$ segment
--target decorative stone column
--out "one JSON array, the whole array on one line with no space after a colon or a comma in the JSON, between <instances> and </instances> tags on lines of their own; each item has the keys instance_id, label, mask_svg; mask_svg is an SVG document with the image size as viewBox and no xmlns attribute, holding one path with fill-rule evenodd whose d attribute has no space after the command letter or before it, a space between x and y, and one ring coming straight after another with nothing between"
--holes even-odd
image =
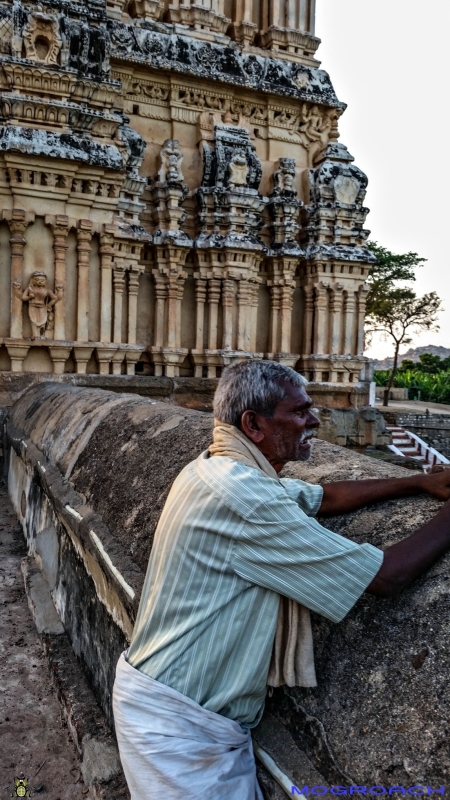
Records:
<instances>
[{"instance_id":1,"label":"decorative stone column","mask_svg":"<svg viewBox=\"0 0 450 800\"><path fill-rule=\"evenodd\" d=\"M281 298L281 287L277 284L273 284L271 281L272 285L270 286L271 302L270 323L269 352L272 353L279 352L279 322Z\"/></svg>"},{"instance_id":2,"label":"decorative stone column","mask_svg":"<svg viewBox=\"0 0 450 800\"><path fill-rule=\"evenodd\" d=\"M310 355L312 351L313 322L314 310L314 286L306 286L303 288L304 294L304 310L302 351L305 355Z\"/></svg>"},{"instance_id":3,"label":"decorative stone column","mask_svg":"<svg viewBox=\"0 0 450 800\"><path fill-rule=\"evenodd\" d=\"M139 286L139 281L142 270L132 268L128 273L128 344L136 344L137 322L137 305Z\"/></svg>"},{"instance_id":4,"label":"decorative stone column","mask_svg":"<svg viewBox=\"0 0 450 800\"><path fill-rule=\"evenodd\" d=\"M257 317L259 293L259 283L253 280L250 284L250 314L249 323L250 327L249 336L249 343L250 351L255 353L256 349L257 329Z\"/></svg>"},{"instance_id":5,"label":"decorative stone column","mask_svg":"<svg viewBox=\"0 0 450 800\"><path fill-rule=\"evenodd\" d=\"M222 346L224 350L231 350L233 341L233 315L234 293L234 287L235 281L229 278L222 281L222 296L223 318L223 339Z\"/></svg>"},{"instance_id":6,"label":"decorative stone column","mask_svg":"<svg viewBox=\"0 0 450 800\"><path fill-rule=\"evenodd\" d=\"M112 278L114 247L114 238L113 233L108 230L109 226L105 226L105 231L100 237L101 288L101 306L100 311L101 315L100 326L100 340L103 342L110 342L112 338Z\"/></svg>"},{"instance_id":7,"label":"decorative stone column","mask_svg":"<svg viewBox=\"0 0 450 800\"><path fill-rule=\"evenodd\" d=\"M344 354L347 355L353 355L354 345L354 340L353 336L354 326L355 300L354 292L349 291L346 296L344 305L345 325Z\"/></svg>"},{"instance_id":8,"label":"decorative stone column","mask_svg":"<svg viewBox=\"0 0 450 800\"><path fill-rule=\"evenodd\" d=\"M358 294L358 318L357 341L357 355L362 356L364 353L364 329L366 306L367 297L369 290L369 286L366 284L360 286Z\"/></svg>"},{"instance_id":9,"label":"decorative stone column","mask_svg":"<svg viewBox=\"0 0 450 800\"><path fill-rule=\"evenodd\" d=\"M238 336L237 349L248 352L250 348L250 334L249 330L250 316L249 309L251 297L251 290L249 282L242 278L239 282L238 303Z\"/></svg>"},{"instance_id":10,"label":"decorative stone column","mask_svg":"<svg viewBox=\"0 0 450 800\"><path fill-rule=\"evenodd\" d=\"M342 319L343 315L343 286L339 284L333 286L330 306L331 320L330 353L338 355L341 354Z\"/></svg>"},{"instance_id":11,"label":"decorative stone column","mask_svg":"<svg viewBox=\"0 0 450 800\"><path fill-rule=\"evenodd\" d=\"M325 339L325 322L328 311L328 282L322 281L315 289L315 305L313 347L315 354L324 354L326 350Z\"/></svg>"},{"instance_id":12,"label":"decorative stone column","mask_svg":"<svg viewBox=\"0 0 450 800\"><path fill-rule=\"evenodd\" d=\"M280 314L280 353L291 353L291 338L292 316L294 281L286 278L281 289Z\"/></svg>"},{"instance_id":13,"label":"decorative stone column","mask_svg":"<svg viewBox=\"0 0 450 800\"><path fill-rule=\"evenodd\" d=\"M114 343L121 343L122 339L122 315L123 295L125 287L125 272L123 268L116 266L113 270L114 305L114 314L113 337Z\"/></svg>"},{"instance_id":14,"label":"decorative stone column","mask_svg":"<svg viewBox=\"0 0 450 800\"><path fill-rule=\"evenodd\" d=\"M23 269L23 253L26 242L24 233L29 223L26 218L25 212L21 210L16 209L11 212L11 219L9 219L11 252L11 338L20 339L23 337L22 323L22 300L14 293L14 284L20 284L23 291L22 281ZM21 366L20 369L12 367L12 371L21 371ZM11 359L15 361L15 357L11 356Z\"/></svg>"},{"instance_id":15,"label":"decorative stone column","mask_svg":"<svg viewBox=\"0 0 450 800\"><path fill-rule=\"evenodd\" d=\"M65 328L66 308L65 296L66 276L66 256L68 247L67 240L69 229L69 221L67 216L63 215L57 215L50 227L52 228L54 239L55 275L54 279L55 293L57 292L57 288L61 286L60 298L54 307L54 330L53 339L59 341L64 341L66 338ZM52 355L55 367L55 373L59 374L60 360L55 361Z\"/></svg>"},{"instance_id":16,"label":"decorative stone column","mask_svg":"<svg viewBox=\"0 0 450 800\"><path fill-rule=\"evenodd\" d=\"M208 350L217 350L218 307L221 289L221 280L217 278L210 278L208 282L208 295L209 309L208 332Z\"/></svg>"},{"instance_id":17,"label":"decorative stone column","mask_svg":"<svg viewBox=\"0 0 450 800\"><path fill-rule=\"evenodd\" d=\"M77 309L77 341L84 342L88 342L89 308L89 256L91 251L92 223L87 220L80 220L77 233L78 241L77 247L78 253L78 281L77 298L78 302Z\"/></svg>"}]
</instances>

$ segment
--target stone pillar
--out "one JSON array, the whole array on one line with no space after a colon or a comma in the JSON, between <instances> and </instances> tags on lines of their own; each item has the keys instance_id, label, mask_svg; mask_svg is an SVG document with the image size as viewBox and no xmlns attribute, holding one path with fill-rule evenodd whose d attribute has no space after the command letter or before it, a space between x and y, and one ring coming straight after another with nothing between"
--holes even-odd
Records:
<instances>
[{"instance_id":1,"label":"stone pillar","mask_svg":"<svg viewBox=\"0 0 450 800\"><path fill-rule=\"evenodd\" d=\"M314 328L313 347L314 353L321 354L325 353L326 349L325 338L325 323L328 310L328 299L327 284L322 281L315 289L315 305Z\"/></svg>"},{"instance_id":2,"label":"stone pillar","mask_svg":"<svg viewBox=\"0 0 450 800\"><path fill-rule=\"evenodd\" d=\"M304 286L304 311L302 352L306 355L310 355L312 351L313 320L314 314L314 288L311 286Z\"/></svg>"},{"instance_id":3,"label":"stone pillar","mask_svg":"<svg viewBox=\"0 0 450 800\"><path fill-rule=\"evenodd\" d=\"M88 342L89 304L89 255L91 251L92 226L91 222L84 220L80 220L77 234L78 240L77 248L78 252L78 278L77 301L77 341Z\"/></svg>"},{"instance_id":4,"label":"stone pillar","mask_svg":"<svg viewBox=\"0 0 450 800\"><path fill-rule=\"evenodd\" d=\"M25 290L22 282L23 270L23 252L26 241L24 233L28 224L25 217L25 212L21 210L13 210L9 224L10 229L11 261L11 338L21 339L23 335L22 324L22 301L15 293L14 284L20 284L21 291ZM21 371L17 364L11 371Z\"/></svg>"},{"instance_id":5,"label":"stone pillar","mask_svg":"<svg viewBox=\"0 0 450 800\"><path fill-rule=\"evenodd\" d=\"M367 285L360 287L358 295L358 317L357 340L357 355L364 355L364 330L367 296L369 289Z\"/></svg>"},{"instance_id":6,"label":"stone pillar","mask_svg":"<svg viewBox=\"0 0 450 800\"><path fill-rule=\"evenodd\" d=\"M249 335L249 346L251 352L256 352L257 326L257 317L259 293L259 284L255 282L250 283L251 297L250 296L251 311L249 321L250 326Z\"/></svg>"},{"instance_id":7,"label":"stone pillar","mask_svg":"<svg viewBox=\"0 0 450 800\"><path fill-rule=\"evenodd\" d=\"M97 354L99 365L99 371L100 375L110 375L110 365L112 361L113 357L117 353L117 348L97 348Z\"/></svg>"},{"instance_id":8,"label":"stone pillar","mask_svg":"<svg viewBox=\"0 0 450 800\"><path fill-rule=\"evenodd\" d=\"M163 347L164 343L164 333L165 311L167 292L167 286L164 277L155 270L154 272L155 280L155 294L156 298L154 340L154 347Z\"/></svg>"},{"instance_id":9,"label":"stone pillar","mask_svg":"<svg viewBox=\"0 0 450 800\"><path fill-rule=\"evenodd\" d=\"M112 341L112 308L113 304L112 291L112 276L114 249L113 245L114 239L112 233L104 232L100 238L101 287L101 302L100 311L101 315L100 324L100 341L107 343Z\"/></svg>"},{"instance_id":10,"label":"stone pillar","mask_svg":"<svg viewBox=\"0 0 450 800\"><path fill-rule=\"evenodd\" d=\"M54 340L62 341L66 339L65 326L66 309L65 298L66 274L66 255L68 247L67 240L69 229L69 221L67 216L63 215L57 215L54 224L51 225L54 237L55 275L54 281L55 293L57 293L58 286L62 288L59 301L54 305ZM60 364L54 360L56 374L60 368Z\"/></svg>"},{"instance_id":11,"label":"stone pillar","mask_svg":"<svg viewBox=\"0 0 450 800\"><path fill-rule=\"evenodd\" d=\"M338 355L341 354L342 319L343 315L342 297L343 287L338 285L333 288L333 289L330 307L331 317L331 328L330 349L330 353Z\"/></svg>"},{"instance_id":12,"label":"stone pillar","mask_svg":"<svg viewBox=\"0 0 450 800\"><path fill-rule=\"evenodd\" d=\"M175 327L176 331L176 347L179 348L181 347L181 314L182 302L184 294L184 289L185 277L180 277L178 281L177 287L176 308L176 323ZM183 276L185 275L183 272Z\"/></svg>"},{"instance_id":13,"label":"stone pillar","mask_svg":"<svg viewBox=\"0 0 450 800\"><path fill-rule=\"evenodd\" d=\"M353 355L354 345L353 335L354 325L355 300L354 293L351 291L347 293L345 300L345 328L344 351L344 355Z\"/></svg>"},{"instance_id":14,"label":"stone pillar","mask_svg":"<svg viewBox=\"0 0 450 800\"><path fill-rule=\"evenodd\" d=\"M211 278L208 282L209 321L208 322L208 350L217 350L217 338L218 316L218 307L220 296L221 284L221 280L216 278Z\"/></svg>"},{"instance_id":15,"label":"stone pillar","mask_svg":"<svg viewBox=\"0 0 450 800\"><path fill-rule=\"evenodd\" d=\"M122 337L122 314L123 294L125 287L125 273L122 267L115 267L113 270L114 305L114 320L113 339L114 343L121 343Z\"/></svg>"},{"instance_id":16,"label":"stone pillar","mask_svg":"<svg viewBox=\"0 0 450 800\"><path fill-rule=\"evenodd\" d=\"M281 287L278 285L271 285L270 291L271 295L270 329L269 348L269 352L274 353L279 352L279 326L280 316L281 294Z\"/></svg>"},{"instance_id":17,"label":"stone pillar","mask_svg":"<svg viewBox=\"0 0 450 800\"><path fill-rule=\"evenodd\" d=\"M140 270L131 269L128 273L128 344L136 344L137 322L137 305L139 286Z\"/></svg>"},{"instance_id":18,"label":"stone pillar","mask_svg":"<svg viewBox=\"0 0 450 800\"><path fill-rule=\"evenodd\" d=\"M198 352L204 348L204 309L206 298L206 281L199 272L194 274L195 282L196 316L196 343L195 348Z\"/></svg>"},{"instance_id":19,"label":"stone pillar","mask_svg":"<svg viewBox=\"0 0 450 800\"><path fill-rule=\"evenodd\" d=\"M248 281L242 278L239 282L238 303L238 335L237 350L249 351L250 345L249 327L250 319L250 303L251 289Z\"/></svg>"},{"instance_id":20,"label":"stone pillar","mask_svg":"<svg viewBox=\"0 0 450 800\"><path fill-rule=\"evenodd\" d=\"M280 318L280 353L291 353L291 338L292 318L293 292L294 288L292 284L286 281L281 289Z\"/></svg>"},{"instance_id":21,"label":"stone pillar","mask_svg":"<svg viewBox=\"0 0 450 800\"><path fill-rule=\"evenodd\" d=\"M223 337L222 348L225 350L231 350L233 341L233 315L234 293L234 280L228 278L223 281L222 286L223 327Z\"/></svg>"}]
</instances>

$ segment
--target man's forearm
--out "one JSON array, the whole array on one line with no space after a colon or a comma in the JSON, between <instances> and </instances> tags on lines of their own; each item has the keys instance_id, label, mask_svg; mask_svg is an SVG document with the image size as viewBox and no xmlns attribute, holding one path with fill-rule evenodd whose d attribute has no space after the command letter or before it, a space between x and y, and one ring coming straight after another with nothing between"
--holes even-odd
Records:
<instances>
[{"instance_id":1,"label":"man's forearm","mask_svg":"<svg viewBox=\"0 0 450 800\"><path fill-rule=\"evenodd\" d=\"M427 477L422 472L403 478L396 478L361 480L327 483L323 485L324 492L321 505L318 513L324 515L336 515L356 510L373 502L410 496L426 491L426 483Z\"/></svg>"},{"instance_id":2,"label":"man's forearm","mask_svg":"<svg viewBox=\"0 0 450 800\"><path fill-rule=\"evenodd\" d=\"M408 586L411 582L427 570L450 549L450 501L448 501L436 515L424 526L410 536L385 549L383 564L366 591L381 596L388 597Z\"/></svg>"}]
</instances>

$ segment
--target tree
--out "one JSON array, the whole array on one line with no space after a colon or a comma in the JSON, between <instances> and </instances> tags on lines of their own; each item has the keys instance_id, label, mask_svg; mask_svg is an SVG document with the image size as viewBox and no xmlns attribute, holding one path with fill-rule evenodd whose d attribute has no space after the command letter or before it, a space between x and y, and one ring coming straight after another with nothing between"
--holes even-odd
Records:
<instances>
[{"instance_id":1,"label":"tree","mask_svg":"<svg viewBox=\"0 0 450 800\"><path fill-rule=\"evenodd\" d=\"M395 288L397 282L414 281L416 277L414 270L418 267L423 266L427 259L420 257L417 253L411 252L403 254L396 254L383 247L374 241L368 241L367 246L377 258L376 264L372 265L369 272L368 281L370 288L367 298L367 314L371 313L373 304L375 304L380 294L384 294Z\"/></svg>"},{"instance_id":2,"label":"tree","mask_svg":"<svg viewBox=\"0 0 450 800\"><path fill-rule=\"evenodd\" d=\"M419 298L411 288L394 288L391 281L383 290L379 289L372 297L371 304L367 318L369 335L377 332L382 334L385 338L391 338L395 346L393 366L390 373L387 387L384 392L384 405L388 405L389 393L393 383L397 369L400 344L411 344L410 332L416 333L426 330L438 330L437 319L438 313L441 309L441 301L436 292L430 292Z\"/></svg>"}]
</instances>

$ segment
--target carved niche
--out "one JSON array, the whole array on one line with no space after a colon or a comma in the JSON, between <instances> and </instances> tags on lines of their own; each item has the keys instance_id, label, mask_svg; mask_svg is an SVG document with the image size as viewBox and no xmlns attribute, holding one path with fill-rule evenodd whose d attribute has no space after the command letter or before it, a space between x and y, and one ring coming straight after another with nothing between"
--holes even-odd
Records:
<instances>
[{"instance_id":1,"label":"carved niche","mask_svg":"<svg viewBox=\"0 0 450 800\"><path fill-rule=\"evenodd\" d=\"M26 58L48 64L57 64L59 55L62 45L62 39L60 35L58 22L54 17L40 12L37 12L30 15L23 31L23 38L26 54Z\"/></svg>"}]
</instances>

